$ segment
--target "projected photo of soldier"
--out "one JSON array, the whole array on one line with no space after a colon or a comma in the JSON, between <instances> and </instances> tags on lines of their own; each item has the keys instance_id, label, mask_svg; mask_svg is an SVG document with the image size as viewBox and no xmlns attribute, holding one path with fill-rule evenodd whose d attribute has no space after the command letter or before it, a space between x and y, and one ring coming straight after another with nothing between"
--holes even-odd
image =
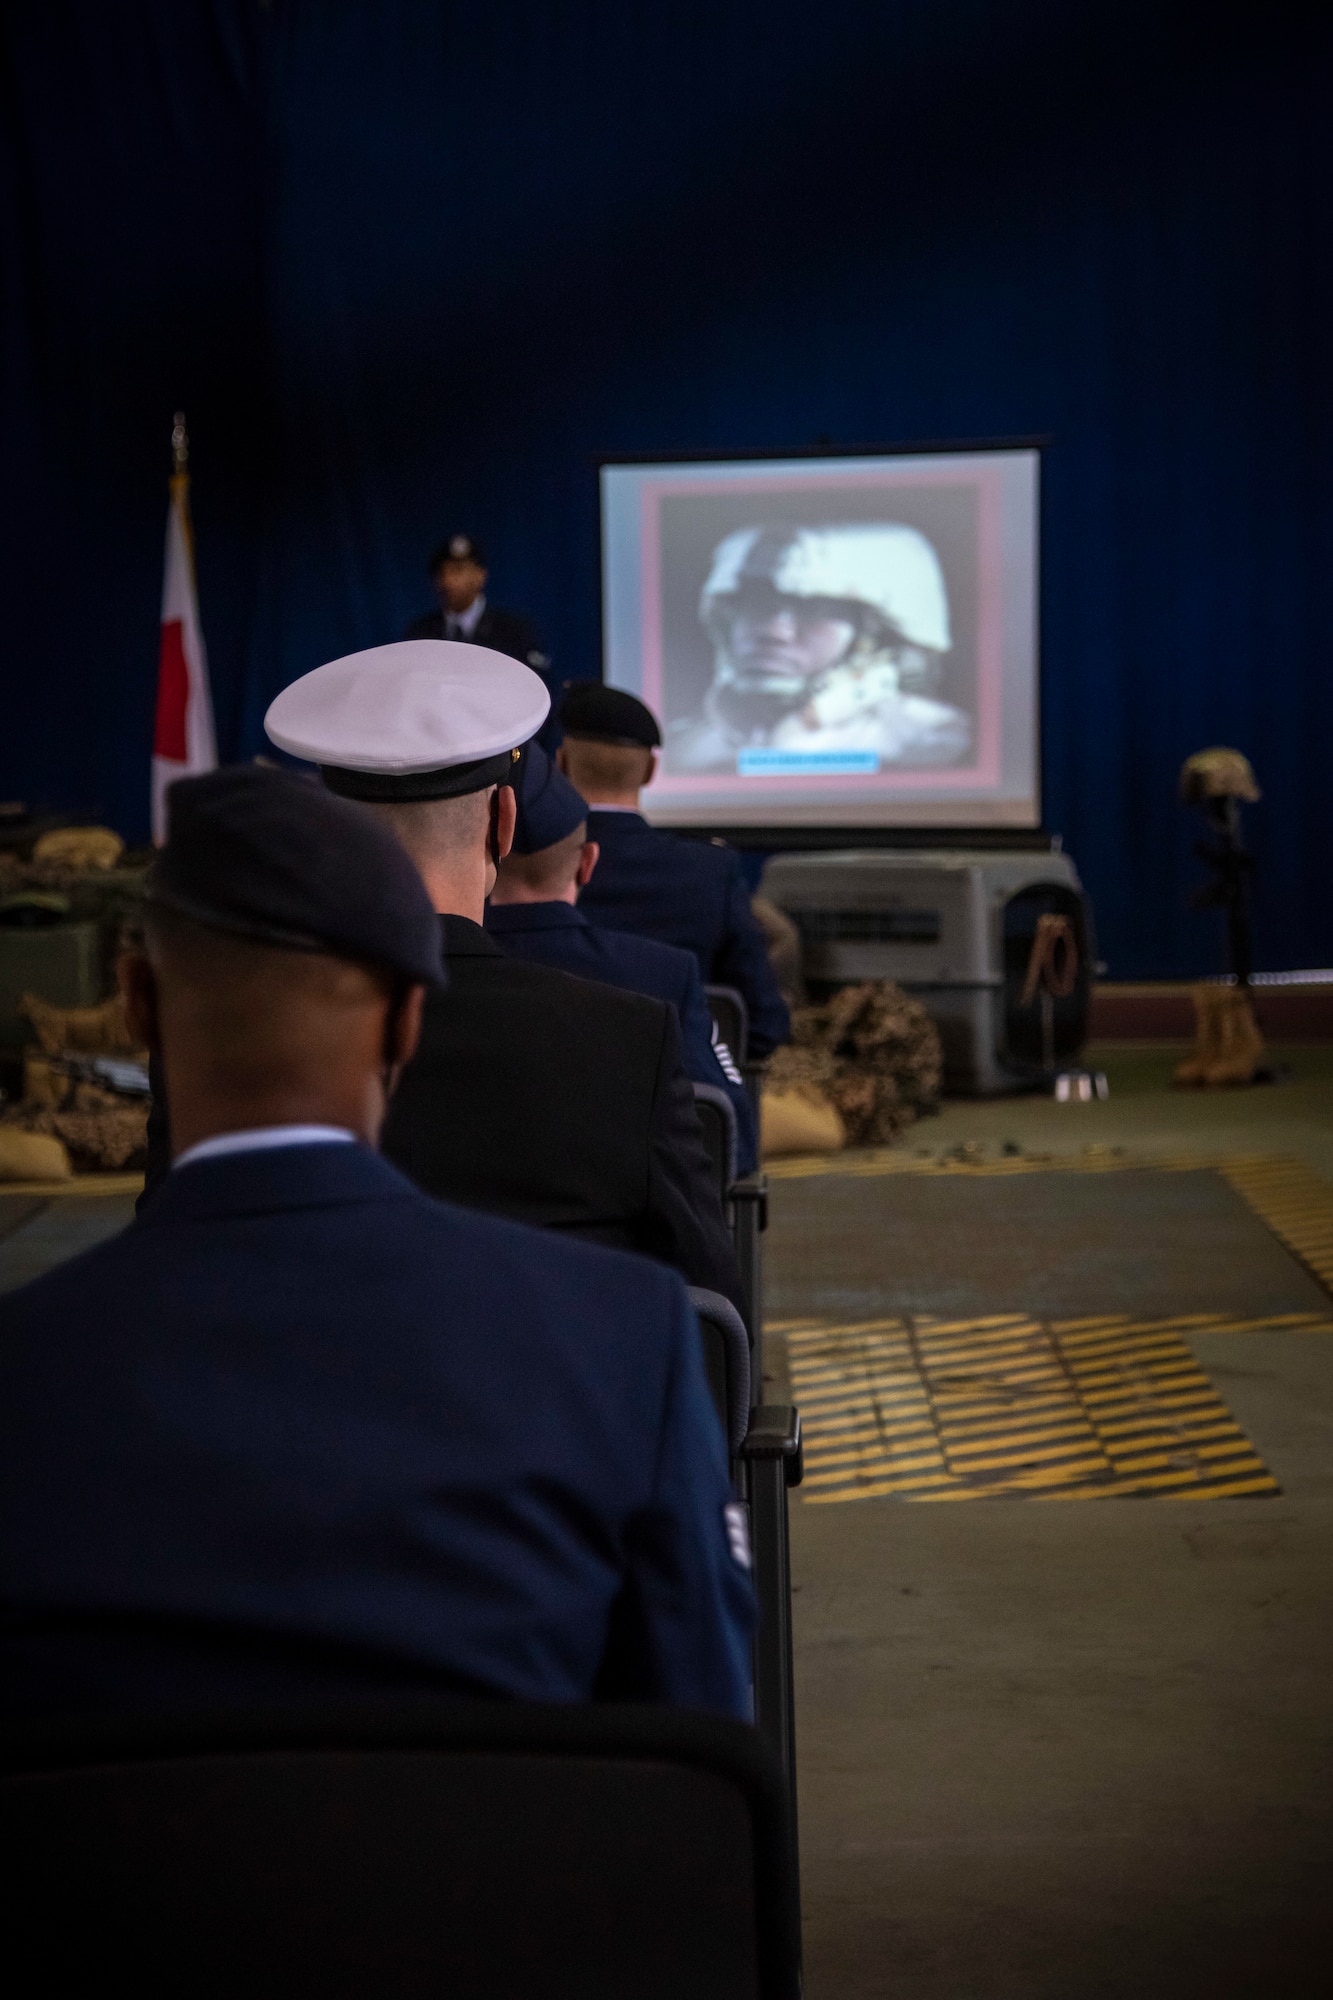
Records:
<instances>
[{"instance_id":1,"label":"projected photo of soldier","mask_svg":"<svg viewBox=\"0 0 1333 2000\"><path fill-rule=\"evenodd\" d=\"M803 754L873 753L881 766L947 766L965 761L971 748L972 724L964 710L935 698L951 643L948 601L941 566L931 543L915 527L865 522L837 525L748 527L729 534L716 546L698 612L714 646L714 674L700 713L673 723L664 749L668 769L683 773L744 769L746 751L788 752L796 769Z\"/></svg>"}]
</instances>

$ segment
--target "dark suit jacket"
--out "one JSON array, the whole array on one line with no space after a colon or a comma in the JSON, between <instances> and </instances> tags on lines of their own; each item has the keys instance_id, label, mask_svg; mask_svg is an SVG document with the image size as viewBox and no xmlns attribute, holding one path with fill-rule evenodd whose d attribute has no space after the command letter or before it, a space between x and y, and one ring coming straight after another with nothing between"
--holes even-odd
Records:
<instances>
[{"instance_id":1,"label":"dark suit jacket","mask_svg":"<svg viewBox=\"0 0 1333 2000\"><path fill-rule=\"evenodd\" d=\"M511 656L530 666L545 660L533 624L523 616L492 605L488 601L467 643L477 644ZM442 639L445 635L445 615L438 608L413 620L403 635L406 639Z\"/></svg>"},{"instance_id":2,"label":"dark suit jacket","mask_svg":"<svg viewBox=\"0 0 1333 2000\"><path fill-rule=\"evenodd\" d=\"M172 1171L130 1229L6 1298L0 1356L0 1693L10 1712L260 1701L407 1687L570 1701L608 1692L746 1713L750 1583L728 1548L726 1451L704 1379L698 1329L678 1278L650 1264L433 1202L362 1145L294 1146L199 1162Z\"/></svg>"},{"instance_id":3,"label":"dark suit jacket","mask_svg":"<svg viewBox=\"0 0 1333 2000\"><path fill-rule=\"evenodd\" d=\"M751 1173L756 1163L754 1122L750 1101L733 1062L733 1077L723 1069L713 1042L713 1023L693 954L655 940L594 926L575 905L556 901L530 904L500 904L487 906L486 928L508 955L555 966L575 975L666 1000L675 1008L681 1029L686 1070L692 1080L726 1092L737 1117L739 1170Z\"/></svg>"},{"instance_id":4,"label":"dark suit jacket","mask_svg":"<svg viewBox=\"0 0 1333 2000\"><path fill-rule=\"evenodd\" d=\"M639 814L590 808L587 835L601 845L597 870L580 898L580 908L594 924L641 934L694 952L704 983L732 986L745 996L750 1018L750 1055L761 1059L790 1037L790 1018L770 965L765 939L753 915L737 855L724 845L682 838L667 829L653 827Z\"/></svg>"},{"instance_id":5,"label":"dark suit jacket","mask_svg":"<svg viewBox=\"0 0 1333 2000\"><path fill-rule=\"evenodd\" d=\"M718 1290L740 1305L739 1281L732 1243L708 1164L673 1011L663 1002L578 979L552 968L507 957L481 927L461 917L443 917L449 988L427 1000L421 1043L392 1100L381 1139L383 1153L428 1192L479 1209L648 1255L675 1268L692 1284Z\"/></svg>"}]
</instances>

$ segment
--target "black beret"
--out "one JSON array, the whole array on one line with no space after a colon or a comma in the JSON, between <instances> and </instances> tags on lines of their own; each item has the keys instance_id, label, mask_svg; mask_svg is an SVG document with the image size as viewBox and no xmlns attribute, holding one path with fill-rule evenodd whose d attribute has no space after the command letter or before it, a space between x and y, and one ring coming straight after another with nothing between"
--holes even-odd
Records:
<instances>
[{"instance_id":1,"label":"black beret","mask_svg":"<svg viewBox=\"0 0 1333 2000\"><path fill-rule=\"evenodd\" d=\"M447 561L469 561L483 568L487 566L486 557L481 545L470 535L463 533L454 533L438 546L431 557L429 572L432 578Z\"/></svg>"},{"instance_id":2,"label":"black beret","mask_svg":"<svg viewBox=\"0 0 1333 2000\"><path fill-rule=\"evenodd\" d=\"M567 683L559 719L565 732L572 735L629 747L656 748L661 744L661 733L655 718L645 704L624 690L593 681Z\"/></svg>"},{"instance_id":3,"label":"black beret","mask_svg":"<svg viewBox=\"0 0 1333 2000\"><path fill-rule=\"evenodd\" d=\"M516 816L513 850L518 855L531 855L555 846L587 821L587 802L537 743L530 743L523 752L521 781L515 786Z\"/></svg>"},{"instance_id":4,"label":"black beret","mask_svg":"<svg viewBox=\"0 0 1333 2000\"><path fill-rule=\"evenodd\" d=\"M441 926L416 867L392 833L365 807L335 796L316 782L289 772L248 764L174 782L168 791L168 839L148 875L147 898L209 926L270 944L346 957L434 987L444 987Z\"/></svg>"}]
</instances>

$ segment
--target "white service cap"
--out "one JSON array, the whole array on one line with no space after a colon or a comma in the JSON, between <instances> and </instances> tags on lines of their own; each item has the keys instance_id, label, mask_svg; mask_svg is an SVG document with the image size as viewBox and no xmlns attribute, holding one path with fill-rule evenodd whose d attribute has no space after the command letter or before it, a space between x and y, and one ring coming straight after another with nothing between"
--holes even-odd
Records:
<instances>
[{"instance_id":1,"label":"white service cap","mask_svg":"<svg viewBox=\"0 0 1333 2000\"><path fill-rule=\"evenodd\" d=\"M507 655L465 642L423 639L379 646L335 660L301 677L276 697L265 715L265 730L275 746L320 765L327 786L344 796L377 801L406 801L460 796L502 781L512 770L519 747L537 732L549 712L549 694L539 675Z\"/></svg>"}]
</instances>

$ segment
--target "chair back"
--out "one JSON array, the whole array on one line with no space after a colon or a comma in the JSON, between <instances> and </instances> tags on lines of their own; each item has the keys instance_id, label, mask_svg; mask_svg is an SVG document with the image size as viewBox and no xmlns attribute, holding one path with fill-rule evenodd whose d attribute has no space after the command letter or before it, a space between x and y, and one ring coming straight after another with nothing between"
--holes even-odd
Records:
<instances>
[{"instance_id":1,"label":"chair back","mask_svg":"<svg viewBox=\"0 0 1333 2000\"><path fill-rule=\"evenodd\" d=\"M9 1862L6 1957L25 1995L122 1989L231 2000L248 1990L298 2000L380 1999L533 2000L798 2000L799 1936L786 1799L780 1776L751 1727L667 1709L467 1702L260 1719L121 1722L5 1739L0 1804Z\"/></svg>"},{"instance_id":2,"label":"chair back","mask_svg":"<svg viewBox=\"0 0 1333 2000\"><path fill-rule=\"evenodd\" d=\"M730 1456L736 1458L745 1439L750 1417L751 1389L751 1365L750 1342L746 1326L735 1306L724 1296L701 1287L689 1287L689 1296L700 1322L706 1375L727 1437Z\"/></svg>"},{"instance_id":3,"label":"chair back","mask_svg":"<svg viewBox=\"0 0 1333 2000\"><path fill-rule=\"evenodd\" d=\"M744 997L737 989L727 986L706 985L704 990L712 1017L720 1037L727 1045L738 1066L743 1066L747 1060L749 1035L748 1008Z\"/></svg>"},{"instance_id":4,"label":"chair back","mask_svg":"<svg viewBox=\"0 0 1333 2000\"><path fill-rule=\"evenodd\" d=\"M735 1108L726 1092L718 1086L695 1082L693 1088L695 1104L709 1157L716 1177L719 1195L725 1206L729 1192L738 1175L738 1138Z\"/></svg>"}]
</instances>

